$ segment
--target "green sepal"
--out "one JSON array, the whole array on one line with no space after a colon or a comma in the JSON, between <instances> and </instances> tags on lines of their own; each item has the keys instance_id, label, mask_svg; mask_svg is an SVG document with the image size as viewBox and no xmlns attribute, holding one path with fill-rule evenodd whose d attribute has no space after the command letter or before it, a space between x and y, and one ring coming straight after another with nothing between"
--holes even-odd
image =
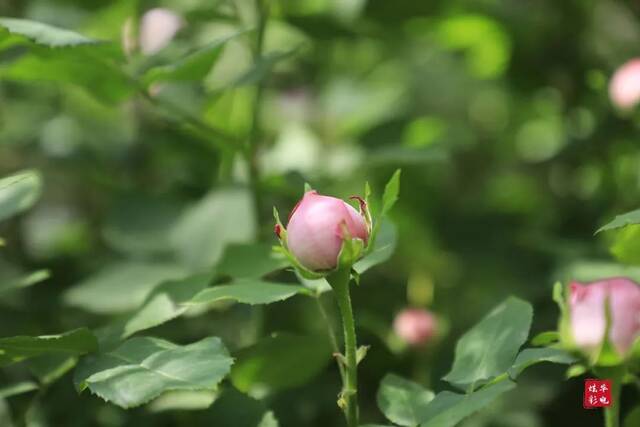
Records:
<instances>
[{"instance_id":1,"label":"green sepal","mask_svg":"<svg viewBox=\"0 0 640 427\"><path fill-rule=\"evenodd\" d=\"M372 225L366 252L369 253L373 250L377 236L379 232L383 219L393 207L398 198L400 187L400 178L401 170L397 169L387 183L385 187L379 209L374 219L372 219ZM365 201L367 202L367 206L370 206L369 201L369 197L371 194L371 189L368 183L365 184Z\"/></svg>"},{"instance_id":2,"label":"green sepal","mask_svg":"<svg viewBox=\"0 0 640 427\"><path fill-rule=\"evenodd\" d=\"M356 364L359 365L360 363L366 356L370 347L369 345L363 345L359 347L358 348L356 352Z\"/></svg>"},{"instance_id":3,"label":"green sepal","mask_svg":"<svg viewBox=\"0 0 640 427\"><path fill-rule=\"evenodd\" d=\"M591 360L593 366L610 367L621 365L624 361L622 355L619 354L614 347L610 339L610 332L612 325L612 317L610 301L610 297L608 296L604 300L605 318L605 335L600 346L597 351L593 353Z\"/></svg>"},{"instance_id":4,"label":"green sepal","mask_svg":"<svg viewBox=\"0 0 640 427\"><path fill-rule=\"evenodd\" d=\"M586 366L582 364L575 364L570 366L567 370L565 374L565 378L568 379L574 378L582 375L588 371L586 370L588 370Z\"/></svg>"}]
</instances>

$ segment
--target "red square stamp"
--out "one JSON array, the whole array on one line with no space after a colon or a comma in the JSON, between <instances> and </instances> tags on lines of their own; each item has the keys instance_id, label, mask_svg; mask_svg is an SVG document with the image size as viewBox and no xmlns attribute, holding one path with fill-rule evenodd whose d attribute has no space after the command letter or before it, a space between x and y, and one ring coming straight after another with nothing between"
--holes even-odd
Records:
<instances>
[{"instance_id":1,"label":"red square stamp","mask_svg":"<svg viewBox=\"0 0 640 427\"><path fill-rule=\"evenodd\" d=\"M584 384L583 407L589 409L603 407L607 407L611 405L611 380L585 379Z\"/></svg>"}]
</instances>

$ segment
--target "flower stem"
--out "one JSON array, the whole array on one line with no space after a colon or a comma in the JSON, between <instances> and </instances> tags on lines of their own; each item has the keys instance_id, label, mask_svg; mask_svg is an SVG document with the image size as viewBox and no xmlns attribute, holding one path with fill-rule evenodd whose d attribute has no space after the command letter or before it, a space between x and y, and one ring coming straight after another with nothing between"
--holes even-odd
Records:
<instances>
[{"instance_id":1,"label":"flower stem","mask_svg":"<svg viewBox=\"0 0 640 427\"><path fill-rule=\"evenodd\" d=\"M343 388L339 402L344 410L348 427L358 427L357 378L357 345L354 318L351 303L349 287L350 275L350 269L339 269L327 278L334 291L341 315L343 325L345 352L345 377L343 383Z\"/></svg>"},{"instance_id":2,"label":"flower stem","mask_svg":"<svg viewBox=\"0 0 640 427\"><path fill-rule=\"evenodd\" d=\"M623 379L626 370L624 366L615 366L617 367L603 368L599 368L597 371L598 376L603 379L610 379L611 383L611 405L604 408L604 413L605 427L620 427L619 414L621 391Z\"/></svg>"}]
</instances>

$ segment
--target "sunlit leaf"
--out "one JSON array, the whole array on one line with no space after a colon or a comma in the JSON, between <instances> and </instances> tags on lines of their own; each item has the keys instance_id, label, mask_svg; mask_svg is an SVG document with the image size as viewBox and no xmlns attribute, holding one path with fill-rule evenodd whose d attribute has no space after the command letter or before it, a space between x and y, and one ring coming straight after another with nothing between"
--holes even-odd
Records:
<instances>
[{"instance_id":1,"label":"sunlit leaf","mask_svg":"<svg viewBox=\"0 0 640 427\"><path fill-rule=\"evenodd\" d=\"M240 279L228 285L218 285L203 290L190 300L187 304L206 304L221 300L234 300L240 303L249 304L267 304L284 300L298 294L310 294L309 289L301 286L267 282L256 279Z\"/></svg>"},{"instance_id":2,"label":"sunlit leaf","mask_svg":"<svg viewBox=\"0 0 640 427\"><path fill-rule=\"evenodd\" d=\"M627 226L627 225L640 224L640 209L623 214L618 215L611 221L598 229L595 233L600 233L600 232L619 228Z\"/></svg>"},{"instance_id":3,"label":"sunlit leaf","mask_svg":"<svg viewBox=\"0 0 640 427\"><path fill-rule=\"evenodd\" d=\"M491 379L506 372L512 366L520 348L527 339L532 319L533 311L530 304L517 298L510 297L494 309L485 317L462 336L456 345L455 356L452 369L443 379L455 385L460 386L471 384Z\"/></svg>"},{"instance_id":4,"label":"sunlit leaf","mask_svg":"<svg viewBox=\"0 0 640 427\"><path fill-rule=\"evenodd\" d=\"M421 423L425 418L424 414L430 401L434 398L435 394L431 391L412 381L407 380L393 374L387 374L383 379L377 393L377 404L380 409L388 419L396 424L403 426L415 426Z\"/></svg>"},{"instance_id":5,"label":"sunlit leaf","mask_svg":"<svg viewBox=\"0 0 640 427\"><path fill-rule=\"evenodd\" d=\"M41 192L42 182L40 175L34 171L25 171L0 179L0 220L6 219L31 207L39 197Z\"/></svg>"},{"instance_id":6,"label":"sunlit leaf","mask_svg":"<svg viewBox=\"0 0 640 427\"><path fill-rule=\"evenodd\" d=\"M618 231L614 241L610 248L611 252L617 260L624 264L640 265L640 225L630 225Z\"/></svg>"},{"instance_id":7,"label":"sunlit leaf","mask_svg":"<svg viewBox=\"0 0 640 427\"><path fill-rule=\"evenodd\" d=\"M109 314L130 311L140 306L152 289L164 281L184 277L186 272L182 267L168 262L161 263L137 262L119 262L107 266L93 275L82 281L65 292L63 297L65 304L96 313Z\"/></svg>"},{"instance_id":8,"label":"sunlit leaf","mask_svg":"<svg viewBox=\"0 0 640 427\"><path fill-rule=\"evenodd\" d=\"M454 427L461 421L476 412L488 406L497 398L502 394L514 388L516 384L511 381L507 380L488 385L470 394L458 394L446 391L439 393L435 397L430 403L428 409L424 415L426 420L419 427Z\"/></svg>"},{"instance_id":9,"label":"sunlit leaf","mask_svg":"<svg viewBox=\"0 0 640 427\"><path fill-rule=\"evenodd\" d=\"M114 350L84 358L75 370L74 381L79 392L89 387L90 391L106 400L124 408L128 408L141 405L157 397L163 392L171 390L215 390L218 384L229 372L233 361L219 338L206 338L190 345L180 346L160 339L145 337L137 337L126 341Z\"/></svg>"},{"instance_id":10,"label":"sunlit leaf","mask_svg":"<svg viewBox=\"0 0 640 427\"><path fill-rule=\"evenodd\" d=\"M56 354L69 356L80 355L96 351L98 347L97 338L86 328L80 328L59 335L37 336L20 336L0 338L0 366L4 366L38 356L46 354Z\"/></svg>"},{"instance_id":11,"label":"sunlit leaf","mask_svg":"<svg viewBox=\"0 0 640 427\"><path fill-rule=\"evenodd\" d=\"M319 373L327 364L330 360L331 351L329 344L324 336L299 336L282 333L263 339L253 346L240 350L235 354L236 362L231 373L231 379L235 387L242 391L247 392L251 390L275 391L299 386L309 381Z\"/></svg>"},{"instance_id":12,"label":"sunlit leaf","mask_svg":"<svg viewBox=\"0 0 640 427\"><path fill-rule=\"evenodd\" d=\"M55 27L39 22L21 19L9 18L0 18L0 27L3 27L8 33L22 36L39 45L52 48L56 48L101 43L100 41L89 38L75 32Z\"/></svg>"}]
</instances>

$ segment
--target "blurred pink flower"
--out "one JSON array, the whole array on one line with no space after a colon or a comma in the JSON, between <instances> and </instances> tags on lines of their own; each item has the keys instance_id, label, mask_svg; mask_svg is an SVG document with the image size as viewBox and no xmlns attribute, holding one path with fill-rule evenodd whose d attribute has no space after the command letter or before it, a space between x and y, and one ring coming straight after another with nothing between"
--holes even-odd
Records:
<instances>
[{"instance_id":1,"label":"blurred pink flower","mask_svg":"<svg viewBox=\"0 0 640 427\"><path fill-rule=\"evenodd\" d=\"M140 21L139 36L140 47L143 54L147 55L151 55L156 53L165 47L174 37L177 32L183 27L184 23L183 19L177 14L169 9L159 8L155 8L147 11L142 17Z\"/></svg>"},{"instance_id":2,"label":"blurred pink flower","mask_svg":"<svg viewBox=\"0 0 640 427\"><path fill-rule=\"evenodd\" d=\"M427 343L435 334L437 326L437 322L435 316L427 310L413 308L409 308L401 311L396 317L393 324L394 330L397 335L406 342L411 345L421 345Z\"/></svg>"},{"instance_id":3,"label":"blurred pink flower","mask_svg":"<svg viewBox=\"0 0 640 427\"><path fill-rule=\"evenodd\" d=\"M633 108L640 100L640 57L629 61L624 64L617 69L611 79L609 86L609 95L612 102L617 108L624 110Z\"/></svg>"},{"instance_id":4,"label":"blurred pink flower","mask_svg":"<svg viewBox=\"0 0 640 427\"><path fill-rule=\"evenodd\" d=\"M368 227L364 217L349 204L340 199L332 197L319 195L316 191L308 191L294 208L290 215L287 227L287 243L290 251L304 267L314 271L332 269L336 267L343 240L343 226L345 226L352 238L359 238L367 242L369 235Z\"/></svg>"},{"instance_id":5,"label":"blurred pink flower","mask_svg":"<svg viewBox=\"0 0 640 427\"><path fill-rule=\"evenodd\" d=\"M609 338L617 352L624 357L636 338L640 337L640 287L632 281L626 278L612 278L588 284L583 284L576 282L570 283L570 296L569 300L571 321L570 326L574 343L580 348L588 352L592 351L598 348L605 337L606 328L605 301L609 299L611 318L611 326L609 332Z\"/></svg>"}]
</instances>

